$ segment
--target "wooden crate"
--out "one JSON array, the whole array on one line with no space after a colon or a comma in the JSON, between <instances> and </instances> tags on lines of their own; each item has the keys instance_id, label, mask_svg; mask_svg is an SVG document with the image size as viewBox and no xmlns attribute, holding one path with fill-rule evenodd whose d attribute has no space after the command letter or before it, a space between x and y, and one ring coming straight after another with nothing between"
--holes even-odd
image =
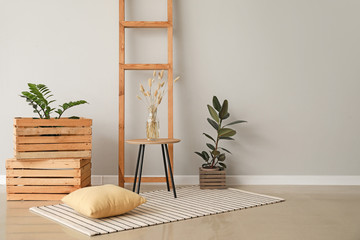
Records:
<instances>
[{"instance_id":1,"label":"wooden crate","mask_svg":"<svg viewBox=\"0 0 360 240\"><path fill-rule=\"evenodd\" d=\"M220 170L216 168L211 169L199 168L199 174L200 180L199 178L200 184L200 189L222 189L226 188L226 177L225 170Z\"/></svg>"},{"instance_id":2,"label":"wooden crate","mask_svg":"<svg viewBox=\"0 0 360 240\"><path fill-rule=\"evenodd\" d=\"M91 158L92 142L92 120L83 118L77 119L70 119L66 118L62 119L43 119L21 118L14 118L14 141L15 159L32 159L77 158Z\"/></svg>"},{"instance_id":3,"label":"wooden crate","mask_svg":"<svg viewBox=\"0 0 360 240\"><path fill-rule=\"evenodd\" d=\"M91 185L91 164L90 159L49 159L23 160L19 161L15 159L8 159L6 162L6 174L7 200L59 200L70 192L83 187Z\"/></svg>"}]
</instances>

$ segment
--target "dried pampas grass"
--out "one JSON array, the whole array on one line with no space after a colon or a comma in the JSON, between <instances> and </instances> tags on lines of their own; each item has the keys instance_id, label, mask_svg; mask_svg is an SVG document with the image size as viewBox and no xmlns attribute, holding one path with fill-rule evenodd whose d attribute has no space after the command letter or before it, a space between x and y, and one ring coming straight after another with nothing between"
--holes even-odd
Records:
<instances>
[{"instance_id":1,"label":"dried pampas grass","mask_svg":"<svg viewBox=\"0 0 360 240\"><path fill-rule=\"evenodd\" d=\"M154 69L152 76L153 74L153 78L149 78L148 81L148 85L149 89L145 89L144 85L140 84L140 89L139 87L140 93L145 97L143 98L142 98L138 95L135 96L144 103L147 107L152 109L152 111L156 111L158 106L159 106L168 90L166 85L167 81L162 81L162 80L164 76L164 70L157 72ZM180 77L176 77L173 81L175 84L180 78ZM154 92L153 85L157 86L157 87ZM158 80L156 82L155 77L158 76Z\"/></svg>"}]
</instances>

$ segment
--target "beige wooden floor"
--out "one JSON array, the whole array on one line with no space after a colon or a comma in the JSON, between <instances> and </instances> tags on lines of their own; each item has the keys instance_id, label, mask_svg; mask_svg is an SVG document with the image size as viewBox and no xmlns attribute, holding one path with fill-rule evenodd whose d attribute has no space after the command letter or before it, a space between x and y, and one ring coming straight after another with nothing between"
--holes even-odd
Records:
<instances>
[{"instance_id":1,"label":"beige wooden floor","mask_svg":"<svg viewBox=\"0 0 360 240\"><path fill-rule=\"evenodd\" d=\"M241 189L285 198L287 202L211 216L203 217L194 219L105 235L92 237L93 240L113 239L140 240L193 240L211 239L272 240L295 240L299 239L304 240L360 240L360 186L235 186ZM22 202L15 201L6 202L5 186L0 186L0 239L15 240L21 239L28 240L50 240L91 239L85 235L44 218L29 212L28 208L32 206L56 204L58 202L34 202L30 201ZM165 188L163 186L144 186L143 191Z\"/></svg>"}]
</instances>

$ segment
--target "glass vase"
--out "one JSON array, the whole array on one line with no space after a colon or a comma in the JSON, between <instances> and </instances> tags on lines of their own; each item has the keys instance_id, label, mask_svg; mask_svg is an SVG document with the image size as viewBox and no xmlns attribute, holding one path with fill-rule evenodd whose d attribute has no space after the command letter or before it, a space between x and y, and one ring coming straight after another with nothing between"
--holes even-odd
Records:
<instances>
[{"instance_id":1,"label":"glass vase","mask_svg":"<svg viewBox=\"0 0 360 240\"><path fill-rule=\"evenodd\" d=\"M159 122L157 118L157 108L153 107L149 107L148 112L148 117L146 123L146 134L147 140L153 141L159 138Z\"/></svg>"}]
</instances>

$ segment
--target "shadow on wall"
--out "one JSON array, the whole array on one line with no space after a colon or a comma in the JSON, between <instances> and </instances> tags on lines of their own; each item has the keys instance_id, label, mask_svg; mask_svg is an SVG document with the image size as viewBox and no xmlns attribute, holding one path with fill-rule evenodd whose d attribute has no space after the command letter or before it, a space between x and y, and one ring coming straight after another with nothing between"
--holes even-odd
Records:
<instances>
[{"instance_id":1,"label":"shadow on wall","mask_svg":"<svg viewBox=\"0 0 360 240\"><path fill-rule=\"evenodd\" d=\"M93 141L92 164L92 175L118 175L118 142L114 139L106 136L110 135L102 134L101 132L93 131Z\"/></svg>"}]
</instances>

